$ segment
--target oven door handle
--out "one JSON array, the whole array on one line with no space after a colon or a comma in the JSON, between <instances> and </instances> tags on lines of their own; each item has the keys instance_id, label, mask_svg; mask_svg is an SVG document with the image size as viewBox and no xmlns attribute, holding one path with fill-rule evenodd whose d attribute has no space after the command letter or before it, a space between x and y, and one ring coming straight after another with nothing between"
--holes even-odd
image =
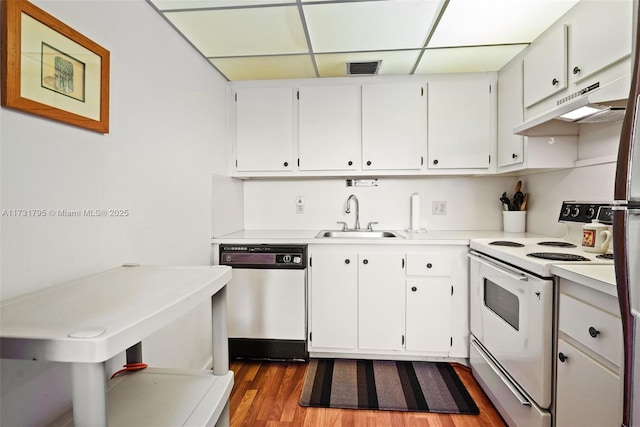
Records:
<instances>
[{"instance_id":1,"label":"oven door handle","mask_svg":"<svg viewBox=\"0 0 640 427\"><path fill-rule=\"evenodd\" d=\"M475 349L482 358L509 390L513 395L517 399L521 405L526 406L531 406L531 403L525 396L510 379L505 376L500 367L494 362L492 357L486 353L486 352L476 340L473 337L470 341L470 343Z\"/></svg>"},{"instance_id":2,"label":"oven door handle","mask_svg":"<svg viewBox=\"0 0 640 427\"><path fill-rule=\"evenodd\" d=\"M485 258L478 254L468 254L469 258L477 261L489 267L497 270L511 278L515 280L522 281L528 281L528 277L525 275L515 270L513 270L507 267L485 259Z\"/></svg>"}]
</instances>

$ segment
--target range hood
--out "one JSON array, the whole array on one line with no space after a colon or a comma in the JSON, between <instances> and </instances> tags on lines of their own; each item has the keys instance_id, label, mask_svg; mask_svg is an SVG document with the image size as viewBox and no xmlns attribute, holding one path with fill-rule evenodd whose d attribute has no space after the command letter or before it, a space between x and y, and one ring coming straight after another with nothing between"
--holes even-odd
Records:
<instances>
[{"instance_id":1,"label":"range hood","mask_svg":"<svg viewBox=\"0 0 640 427\"><path fill-rule=\"evenodd\" d=\"M557 107L546 113L520 124L514 128L514 134L529 136L545 136L578 135L578 124L610 122L622 120L624 116L630 84L630 76L626 75L603 86L599 81L582 88L556 101Z\"/></svg>"}]
</instances>

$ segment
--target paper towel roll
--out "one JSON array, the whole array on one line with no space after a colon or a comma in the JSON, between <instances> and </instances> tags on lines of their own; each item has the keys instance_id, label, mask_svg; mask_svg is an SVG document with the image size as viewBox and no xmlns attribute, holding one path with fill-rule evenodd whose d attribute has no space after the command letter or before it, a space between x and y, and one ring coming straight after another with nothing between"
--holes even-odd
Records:
<instances>
[{"instance_id":1,"label":"paper towel roll","mask_svg":"<svg viewBox=\"0 0 640 427\"><path fill-rule=\"evenodd\" d=\"M410 230L416 232L420 230L420 195L417 193L413 193L411 197L411 207Z\"/></svg>"}]
</instances>

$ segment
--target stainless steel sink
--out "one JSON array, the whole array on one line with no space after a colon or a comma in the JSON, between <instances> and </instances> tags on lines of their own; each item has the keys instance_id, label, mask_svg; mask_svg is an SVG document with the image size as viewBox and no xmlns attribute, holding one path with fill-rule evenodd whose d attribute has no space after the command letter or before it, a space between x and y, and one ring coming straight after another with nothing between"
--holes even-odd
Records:
<instances>
[{"instance_id":1,"label":"stainless steel sink","mask_svg":"<svg viewBox=\"0 0 640 427\"><path fill-rule=\"evenodd\" d=\"M347 230L343 231L331 230L323 230L315 237L320 238L405 238L394 231L381 231L359 230Z\"/></svg>"}]
</instances>

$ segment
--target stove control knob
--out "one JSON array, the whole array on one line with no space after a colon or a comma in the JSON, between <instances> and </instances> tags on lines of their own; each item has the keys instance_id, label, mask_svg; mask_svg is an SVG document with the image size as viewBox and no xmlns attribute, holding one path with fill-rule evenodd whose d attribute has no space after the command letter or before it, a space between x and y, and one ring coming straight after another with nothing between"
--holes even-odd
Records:
<instances>
[{"instance_id":1,"label":"stove control knob","mask_svg":"<svg viewBox=\"0 0 640 427\"><path fill-rule=\"evenodd\" d=\"M574 207L573 212L572 210L571 216L574 218L578 217L580 213L580 208L578 207Z\"/></svg>"},{"instance_id":2,"label":"stove control knob","mask_svg":"<svg viewBox=\"0 0 640 427\"><path fill-rule=\"evenodd\" d=\"M593 207L589 207L587 210L586 217L589 219L593 219L595 216L596 212L594 208Z\"/></svg>"},{"instance_id":3,"label":"stove control knob","mask_svg":"<svg viewBox=\"0 0 640 427\"><path fill-rule=\"evenodd\" d=\"M291 263L292 259L291 255L284 255L283 257L283 261L286 263Z\"/></svg>"},{"instance_id":4,"label":"stove control knob","mask_svg":"<svg viewBox=\"0 0 640 427\"><path fill-rule=\"evenodd\" d=\"M567 217L569 216L571 211L569 206L568 208L568 206L564 208L562 212L562 217Z\"/></svg>"}]
</instances>

